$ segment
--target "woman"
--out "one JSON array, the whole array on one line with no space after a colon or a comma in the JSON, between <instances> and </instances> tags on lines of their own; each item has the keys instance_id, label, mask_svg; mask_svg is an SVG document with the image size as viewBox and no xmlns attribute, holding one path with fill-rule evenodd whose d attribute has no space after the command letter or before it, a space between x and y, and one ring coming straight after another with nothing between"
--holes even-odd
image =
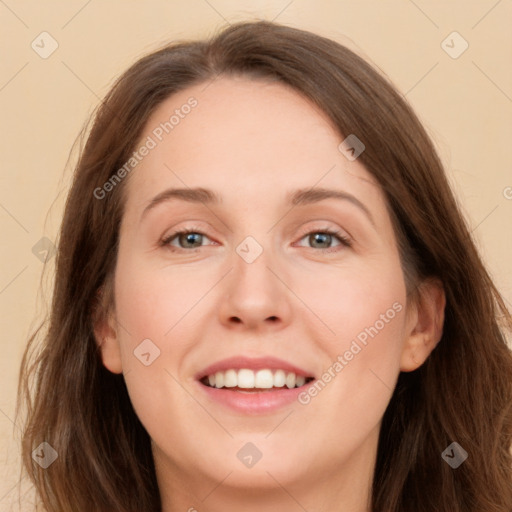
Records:
<instances>
[{"instance_id":1,"label":"woman","mask_svg":"<svg viewBox=\"0 0 512 512\"><path fill-rule=\"evenodd\" d=\"M29 405L22 447L25 464L47 511L297 510L378 512L512 510L512 358L504 336L512 326L510 315L479 257L432 144L414 113L392 86L352 51L318 35L268 22L235 24L210 40L172 44L139 60L118 80L100 107L75 171L58 244L56 280L49 329L40 348L27 348L20 379L20 402Z\"/></svg>"}]
</instances>

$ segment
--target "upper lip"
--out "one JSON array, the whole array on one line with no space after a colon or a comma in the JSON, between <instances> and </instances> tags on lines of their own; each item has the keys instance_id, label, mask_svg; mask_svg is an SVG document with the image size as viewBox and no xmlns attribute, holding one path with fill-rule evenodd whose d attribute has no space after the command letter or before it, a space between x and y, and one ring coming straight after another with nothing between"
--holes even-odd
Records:
<instances>
[{"instance_id":1,"label":"upper lip","mask_svg":"<svg viewBox=\"0 0 512 512\"><path fill-rule=\"evenodd\" d=\"M269 356L253 358L240 355L221 360L214 363L205 368L196 374L196 379L200 380L205 377L220 371L225 371L229 369L250 369L254 370L267 369L281 369L285 371L292 372L299 376L310 377L314 377L312 373L286 361L281 359Z\"/></svg>"}]
</instances>

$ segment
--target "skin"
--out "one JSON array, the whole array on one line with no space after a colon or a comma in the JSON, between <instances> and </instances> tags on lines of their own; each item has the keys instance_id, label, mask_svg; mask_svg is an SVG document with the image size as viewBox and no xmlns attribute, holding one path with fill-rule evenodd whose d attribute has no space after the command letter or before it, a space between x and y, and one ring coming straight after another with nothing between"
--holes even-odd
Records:
<instances>
[{"instance_id":1,"label":"skin","mask_svg":"<svg viewBox=\"0 0 512 512\"><path fill-rule=\"evenodd\" d=\"M337 149L342 139L325 114L298 93L280 84L233 76L191 87L165 100L149 119L140 142L193 95L199 103L143 160L129 176L115 277L115 309L94 328L105 366L114 373L123 372L134 409L151 437L164 512L185 511L334 511L369 512L368 498L374 469L380 424L400 371L411 371L423 364L441 337L446 299L440 283L425 282L419 303L408 303L397 244L382 190L358 159L350 161ZM245 416L209 400L194 379L196 372L215 362L234 355L270 355L285 359L319 377L347 350L360 332L372 325L395 303L404 306L307 405L295 402L272 413ZM140 221L142 212L152 198L169 187L200 187L213 189L223 198L219 205L194 204L177 199L159 204ZM367 207L375 224L351 201L334 199L291 207L286 201L288 191L315 186L341 190L352 194ZM134 356L134 349L147 337L159 348L161 354L147 367ZM235 250L248 235L256 239L264 252L249 264ZM252 468L246 468L235 455L249 441L264 455ZM158 244L168 234L189 227L205 235L194 240L176 237L172 243L178 253ZM338 230L353 241L349 248L335 238L324 240L306 234L325 232L325 228Z\"/></svg>"}]
</instances>

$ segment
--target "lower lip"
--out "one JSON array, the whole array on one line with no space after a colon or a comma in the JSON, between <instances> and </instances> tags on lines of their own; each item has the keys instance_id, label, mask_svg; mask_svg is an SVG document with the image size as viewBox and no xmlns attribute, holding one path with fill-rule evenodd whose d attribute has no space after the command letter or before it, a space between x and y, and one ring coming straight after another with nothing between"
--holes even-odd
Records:
<instances>
[{"instance_id":1,"label":"lower lip","mask_svg":"<svg viewBox=\"0 0 512 512\"><path fill-rule=\"evenodd\" d=\"M225 388L215 388L207 386L198 381L199 386L209 398L233 410L247 414L260 414L275 411L298 400L298 395L306 390L314 381L297 388L277 388L271 391L251 392L232 391Z\"/></svg>"}]
</instances>

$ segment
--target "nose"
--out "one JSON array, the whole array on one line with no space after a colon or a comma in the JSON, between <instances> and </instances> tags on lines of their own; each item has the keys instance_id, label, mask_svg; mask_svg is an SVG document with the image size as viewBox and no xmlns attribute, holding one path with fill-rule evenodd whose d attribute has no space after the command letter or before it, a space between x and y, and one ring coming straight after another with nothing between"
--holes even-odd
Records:
<instances>
[{"instance_id":1,"label":"nose","mask_svg":"<svg viewBox=\"0 0 512 512\"><path fill-rule=\"evenodd\" d=\"M287 280L286 272L271 257L270 251L263 251L254 261L250 262L236 254L233 260L233 268L226 277L220 306L218 312L222 324L231 329L251 330L253 333L270 329L279 330L284 328L290 323L292 308L290 301L291 292L286 284Z\"/></svg>"}]
</instances>

